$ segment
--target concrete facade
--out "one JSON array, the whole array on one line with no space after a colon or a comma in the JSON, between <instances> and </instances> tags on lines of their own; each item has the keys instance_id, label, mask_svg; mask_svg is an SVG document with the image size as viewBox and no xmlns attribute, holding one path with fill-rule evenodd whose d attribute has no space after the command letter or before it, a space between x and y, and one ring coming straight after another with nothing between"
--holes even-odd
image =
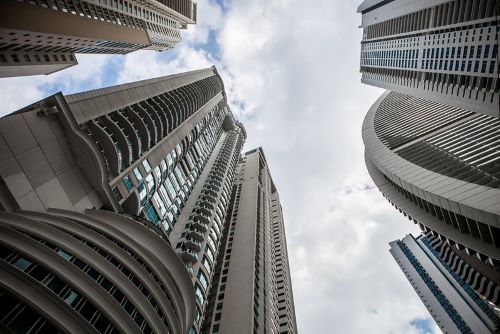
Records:
<instances>
[{"instance_id":1,"label":"concrete facade","mask_svg":"<svg viewBox=\"0 0 500 334\"><path fill-rule=\"evenodd\" d=\"M129 0L116 0L96 1L92 0L72 1L27 1L5 0L0 3L0 45L2 49L0 53L0 77L47 74L78 64L74 53L111 54L124 54L141 49L163 51L173 48L181 39L179 30L186 28L188 24L196 24L197 4L191 0L169 0L165 1L147 0L143 1Z\"/></svg>"},{"instance_id":2,"label":"concrete facade","mask_svg":"<svg viewBox=\"0 0 500 334\"><path fill-rule=\"evenodd\" d=\"M182 313L178 310L161 311L175 323L169 332L198 333L206 305L203 295L208 293L214 258L217 254L222 226L233 179L234 171L246 134L241 124L235 121L227 104L222 81L214 68L200 70L65 96L59 93L26 107L0 119L1 156L0 161L0 201L2 210L16 214L30 209L30 215L44 215L48 212L79 217L94 215L92 210L101 209L107 221L122 226L114 217L123 217L152 229L164 238L165 253L172 252L176 261L181 263L183 274L175 284L190 286L191 299L186 312ZM166 332L158 324L151 331ZM212 264L201 260L212 257ZM149 327L141 326L141 331L148 332ZM146 244L154 242L143 239Z\"/></svg>"},{"instance_id":3,"label":"concrete facade","mask_svg":"<svg viewBox=\"0 0 500 334\"><path fill-rule=\"evenodd\" d=\"M46 332L93 333L174 333L183 334L187 332L194 317L193 289L188 275L181 260L163 237L161 230L118 214L97 210L89 210L84 214L66 210L51 210L47 212L21 211L14 213L0 212L0 245L1 251L0 272L0 294L2 298L1 331L22 333Z\"/></svg>"},{"instance_id":4,"label":"concrete facade","mask_svg":"<svg viewBox=\"0 0 500 334\"><path fill-rule=\"evenodd\" d=\"M425 232L443 241L453 249L453 269L467 281L479 294L498 304L500 245L500 195L497 175L500 170L495 158L499 153L495 150L488 152L484 149L477 151L473 161L469 160L472 154L486 138L485 147L496 137L489 137L500 129L498 121L494 118L432 102L392 92L386 92L370 109L363 125L366 165L375 184L390 203ZM409 110L408 104L418 107L419 117ZM474 131L474 140L468 141L468 130ZM481 163L481 157L486 157L486 161L493 159L491 165ZM448 253L442 252L443 258L451 260ZM484 126L484 120L494 127ZM455 146L460 146L460 153L456 151ZM463 271L465 262L469 269Z\"/></svg>"},{"instance_id":5,"label":"concrete facade","mask_svg":"<svg viewBox=\"0 0 500 334\"><path fill-rule=\"evenodd\" d=\"M176 284L189 286L192 299L185 312L162 312L168 319L170 333L216 333L216 324L225 333L262 333L267 330L276 333L297 333L282 211L278 194L272 180L261 148L240 156L247 134L242 124L235 120L228 105L223 83L214 66L206 69L125 84L66 96L59 93L26 107L0 119L0 206L8 217L22 215L51 225L53 219L93 221L95 217L121 229L123 219L151 229L163 239L167 254L175 253L174 269L181 261L184 274ZM214 301L222 295L215 295L223 278L228 282L228 295L222 316ZM141 312L137 317L151 320L147 328L141 321L140 328L143 332L165 332L154 316L150 319ZM239 255L231 263L230 278L222 260L232 252ZM139 238L138 232L119 230L130 237ZM136 304L148 314L152 311L138 300ZM40 320L57 327L47 316ZM245 199L240 205L237 188ZM137 242L146 244L154 242L143 238ZM119 332L137 332L121 328ZM92 257L88 250L82 257ZM237 239L232 249L233 235ZM190 318L188 327L184 321Z\"/></svg>"},{"instance_id":6,"label":"concrete facade","mask_svg":"<svg viewBox=\"0 0 500 334\"><path fill-rule=\"evenodd\" d=\"M498 16L500 12L498 1L492 0L410 0L374 1L366 0L358 8L358 13L362 14L363 39L361 43L361 55L360 64L363 83L438 102L500 118L499 101L500 92L498 46L500 27L498 23Z\"/></svg>"},{"instance_id":7,"label":"concrete facade","mask_svg":"<svg viewBox=\"0 0 500 334\"><path fill-rule=\"evenodd\" d=\"M201 333L297 333L293 296L287 252L283 217L278 193L271 177L262 148L259 148L245 153L238 163L223 235L223 242L217 260L217 271L212 284L207 315Z\"/></svg>"},{"instance_id":8,"label":"concrete facade","mask_svg":"<svg viewBox=\"0 0 500 334\"><path fill-rule=\"evenodd\" d=\"M467 0L446 1L406 0L379 1L366 0L359 6L358 11L362 16L363 38L361 52L362 82L388 89L372 106L365 117L362 130L366 164L371 177L386 199L411 221L418 225L429 238L436 238L448 246L440 246L442 259L459 275L479 294L497 305L500 267L500 151L497 144L500 139L498 61L499 27L497 17L499 8L497 1Z\"/></svg>"},{"instance_id":9,"label":"concrete facade","mask_svg":"<svg viewBox=\"0 0 500 334\"><path fill-rule=\"evenodd\" d=\"M410 234L402 239L390 242L390 251L396 261L443 333L498 333L500 326L500 319L481 297L476 294L473 289L444 262L431 245L424 235L415 238Z\"/></svg>"}]
</instances>

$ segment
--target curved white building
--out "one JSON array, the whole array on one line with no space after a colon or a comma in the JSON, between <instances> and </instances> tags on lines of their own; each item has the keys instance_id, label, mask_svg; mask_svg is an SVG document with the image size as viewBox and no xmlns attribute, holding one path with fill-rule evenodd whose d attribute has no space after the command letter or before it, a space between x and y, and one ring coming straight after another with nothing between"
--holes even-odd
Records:
<instances>
[{"instance_id":1,"label":"curved white building","mask_svg":"<svg viewBox=\"0 0 500 334\"><path fill-rule=\"evenodd\" d=\"M363 123L363 136L367 168L374 182L386 198L409 219L419 225L423 231L430 232L452 246L457 257L472 269L471 276L466 278L478 291L498 302L500 276L498 270L500 259L500 151L495 143L500 140L500 121L492 117L394 92L385 92L370 109ZM477 282L475 273L481 274Z\"/></svg>"}]
</instances>

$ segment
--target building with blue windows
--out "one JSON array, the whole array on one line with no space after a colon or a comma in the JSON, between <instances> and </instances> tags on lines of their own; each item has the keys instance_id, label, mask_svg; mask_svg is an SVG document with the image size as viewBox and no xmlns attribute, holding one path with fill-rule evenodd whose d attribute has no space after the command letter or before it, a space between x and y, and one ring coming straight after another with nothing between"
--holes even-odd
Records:
<instances>
[{"instance_id":1,"label":"building with blue windows","mask_svg":"<svg viewBox=\"0 0 500 334\"><path fill-rule=\"evenodd\" d=\"M500 279L500 146L499 52L498 0L414 0L366 0L357 8L362 17L363 37L361 43L360 72L363 83L387 89L369 109L364 120L362 131L367 169L376 186L391 204L426 234L441 241L439 255L474 291L495 305L499 306Z\"/></svg>"},{"instance_id":2,"label":"building with blue windows","mask_svg":"<svg viewBox=\"0 0 500 334\"><path fill-rule=\"evenodd\" d=\"M357 9L362 15L363 38L361 44L360 69L363 83L477 112L495 117L500 117L499 100L500 93L498 43L500 31L500 26L498 22L499 2L494 0L420 0L416 1L398 0L365 0Z\"/></svg>"},{"instance_id":3,"label":"building with blue windows","mask_svg":"<svg viewBox=\"0 0 500 334\"><path fill-rule=\"evenodd\" d=\"M500 327L500 319L486 300L477 294L461 276L457 275L441 257L433 246L433 239L429 240L432 235L421 235L416 238L411 235L407 235L403 239L390 242L390 252L398 264L443 333L496 333Z\"/></svg>"},{"instance_id":4,"label":"building with blue windows","mask_svg":"<svg viewBox=\"0 0 500 334\"><path fill-rule=\"evenodd\" d=\"M46 328L72 332L131 333L217 333L221 314L212 294L219 288L219 278L229 273L219 260L228 256L227 242L233 238L228 227L238 210L233 209L236 177L247 159L254 161L253 170L266 163L261 149L242 159L240 154L247 135L243 125L235 120L227 102L222 80L214 67L201 70L141 81L70 95L56 94L0 119L0 227L12 231L13 239L0 240L4 256L0 267L11 274L9 282L0 282L2 296L25 313L6 315L3 327L18 330L18 322L37 312L43 303L34 303L16 290L26 280L38 287L40 293L52 298L48 304L69 303L71 307L59 307L82 323L73 323L55 311L38 313L32 332ZM276 217L272 228L281 236L275 240L282 256L275 261L270 251L261 257L256 252L263 252L264 240L258 243L262 250L245 251L245 261L231 261L240 268L231 270L230 286L252 289L254 280L238 280L237 270L245 270L260 279L256 314L260 314L254 328L272 328L265 313L272 310L274 331L295 333L296 327L286 249L283 222ZM248 201L244 208L254 211L254 215L244 220L247 227L255 222L255 213L267 218L272 198L274 215L281 215L276 189L268 177L266 192L266 204ZM16 236L27 245L43 249L45 253L30 255L17 246ZM273 262L281 266L278 280L261 275ZM30 277L31 273L43 267L50 279L41 279L42 287ZM280 304L270 303L262 287L269 283ZM262 220L259 229L260 238L269 238L270 220ZM167 284L153 267L156 260L171 267L172 273L160 267ZM241 315L248 313L245 305L235 304L230 311ZM163 253L157 258L139 257L141 251ZM54 231L54 236L35 230L35 224L46 224L45 230ZM240 239L249 240L255 236L251 231L237 232ZM55 276L62 287L54 296L51 284ZM57 270L50 266L53 261L60 261L63 256L65 267ZM91 318L82 307L91 303L93 312ZM264 180L252 178L249 182L252 188ZM237 301L239 292L235 290L227 300ZM109 303L97 298L98 294L111 296ZM257 268L250 258L262 258ZM71 284L72 280L86 282L81 286ZM240 242L238 247L246 250L247 242ZM253 303L253 295L244 302ZM129 256L135 263L125 262ZM182 290L172 288L176 283Z\"/></svg>"}]
</instances>

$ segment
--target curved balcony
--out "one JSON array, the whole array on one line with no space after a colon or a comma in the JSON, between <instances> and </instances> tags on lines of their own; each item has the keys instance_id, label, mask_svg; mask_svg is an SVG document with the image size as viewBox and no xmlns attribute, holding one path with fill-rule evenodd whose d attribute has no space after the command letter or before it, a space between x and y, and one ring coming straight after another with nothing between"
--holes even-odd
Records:
<instances>
[{"instance_id":1,"label":"curved balcony","mask_svg":"<svg viewBox=\"0 0 500 334\"><path fill-rule=\"evenodd\" d=\"M157 96L150 98L150 100L158 106L158 108L159 112L157 113L159 116L161 120L162 124L162 131L163 129L162 136L163 138L167 136L169 132L168 131L168 127L169 123L166 114L163 112L167 107L163 100Z\"/></svg>"},{"instance_id":2,"label":"curved balcony","mask_svg":"<svg viewBox=\"0 0 500 334\"><path fill-rule=\"evenodd\" d=\"M156 144L158 140L157 131L156 127L151 117L147 111L141 105L137 104L136 105L132 105L131 107L138 115L143 121L146 125L149 131L150 136L150 140L149 147L155 146L153 145Z\"/></svg>"},{"instance_id":3,"label":"curved balcony","mask_svg":"<svg viewBox=\"0 0 500 334\"><path fill-rule=\"evenodd\" d=\"M202 224L206 225L210 224L210 219L209 215L208 217L200 213L195 211L193 212L197 213L193 218L193 222L198 222Z\"/></svg>"},{"instance_id":4,"label":"curved balcony","mask_svg":"<svg viewBox=\"0 0 500 334\"><path fill-rule=\"evenodd\" d=\"M207 207L201 206L197 206L194 211L200 214L205 217L210 217L212 215L212 211Z\"/></svg>"},{"instance_id":5,"label":"curved balcony","mask_svg":"<svg viewBox=\"0 0 500 334\"><path fill-rule=\"evenodd\" d=\"M107 134L105 130L93 122L88 122L92 134L98 142L96 143L100 148L104 158L107 161L110 172L113 176L118 176L120 167L119 157L119 153L111 137Z\"/></svg>"},{"instance_id":6,"label":"curved balcony","mask_svg":"<svg viewBox=\"0 0 500 334\"><path fill-rule=\"evenodd\" d=\"M200 198L200 202L205 205L209 206L210 203L210 205L214 205L216 204L216 200L213 197L209 196L203 196Z\"/></svg>"},{"instance_id":7,"label":"curved balcony","mask_svg":"<svg viewBox=\"0 0 500 334\"><path fill-rule=\"evenodd\" d=\"M113 135L116 139L123 154L122 156L124 165L128 167L131 163L131 148L129 145L127 138L125 134L117 124L107 117L102 117L101 119L104 124L107 128Z\"/></svg>"},{"instance_id":8,"label":"curved balcony","mask_svg":"<svg viewBox=\"0 0 500 334\"><path fill-rule=\"evenodd\" d=\"M146 125L142 119L132 108L128 107L125 112L129 118L129 119L133 124L135 131L137 134L141 143L141 152L145 152L149 149L150 135L149 131Z\"/></svg>"},{"instance_id":9,"label":"curved balcony","mask_svg":"<svg viewBox=\"0 0 500 334\"><path fill-rule=\"evenodd\" d=\"M199 257L197 253L197 252L187 249L181 249L177 251L179 251L179 254L181 258L184 262L189 263L198 261Z\"/></svg>"},{"instance_id":10,"label":"curved balcony","mask_svg":"<svg viewBox=\"0 0 500 334\"><path fill-rule=\"evenodd\" d=\"M196 252L198 252L202 250L202 244L200 241L193 239L186 239L184 242L184 244L187 248L192 250Z\"/></svg>"},{"instance_id":11,"label":"curved balcony","mask_svg":"<svg viewBox=\"0 0 500 334\"><path fill-rule=\"evenodd\" d=\"M208 201L203 198L199 200L198 200L196 204L199 207L204 207L209 210L214 210L215 208L214 203L215 205L215 201L211 202Z\"/></svg>"},{"instance_id":12,"label":"curved balcony","mask_svg":"<svg viewBox=\"0 0 500 334\"><path fill-rule=\"evenodd\" d=\"M203 190L203 191L205 194L214 198L217 198L218 196L217 192L216 192L209 187L205 187Z\"/></svg>"},{"instance_id":13,"label":"curved balcony","mask_svg":"<svg viewBox=\"0 0 500 334\"><path fill-rule=\"evenodd\" d=\"M194 228L203 232L207 232L208 230L205 224L195 218L194 218L191 224Z\"/></svg>"},{"instance_id":14,"label":"curved balcony","mask_svg":"<svg viewBox=\"0 0 500 334\"><path fill-rule=\"evenodd\" d=\"M204 241L205 239L204 235L203 235L202 231L197 230L197 229L192 228L190 229L189 229L187 233L188 233L189 237L194 238L192 239L197 239L199 241Z\"/></svg>"},{"instance_id":15,"label":"curved balcony","mask_svg":"<svg viewBox=\"0 0 500 334\"><path fill-rule=\"evenodd\" d=\"M163 129L163 125L155 109L149 102L151 100L147 100L139 103L139 104L146 112L152 120L155 127L156 135L156 142L160 141L162 138Z\"/></svg>"},{"instance_id":16,"label":"curved balcony","mask_svg":"<svg viewBox=\"0 0 500 334\"><path fill-rule=\"evenodd\" d=\"M133 126L127 118L119 112L111 113L115 122L120 126L132 145L132 160L137 160L141 154L141 143L140 139Z\"/></svg>"}]
</instances>

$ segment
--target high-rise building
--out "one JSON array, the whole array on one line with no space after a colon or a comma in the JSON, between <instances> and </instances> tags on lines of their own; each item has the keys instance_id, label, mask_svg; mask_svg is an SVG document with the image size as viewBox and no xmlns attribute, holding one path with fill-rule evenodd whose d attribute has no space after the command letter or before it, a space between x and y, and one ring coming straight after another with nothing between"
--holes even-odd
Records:
<instances>
[{"instance_id":1,"label":"high-rise building","mask_svg":"<svg viewBox=\"0 0 500 334\"><path fill-rule=\"evenodd\" d=\"M75 53L103 54L124 54L141 49L163 51L173 48L181 39L179 29L186 28L188 24L196 24L197 12L197 4L192 0L76 0L30 1L5 0L0 2L0 77L49 74L77 64Z\"/></svg>"},{"instance_id":2,"label":"high-rise building","mask_svg":"<svg viewBox=\"0 0 500 334\"><path fill-rule=\"evenodd\" d=\"M151 242L143 238L140 243L154 242L156 235L164 239L165 253L176 252L189 275L174 277L184 281L176 283L185 286L186 276L191 290L193 303L182 305L191 309L183 313L173 307L178 320L169 312L165 315L177 323L170 328L171 332L184 328L181 320L190 319L189 333L201 333L203 324L209 324L221 314L219 307L214 315L211 294L219 285L218 279L229 271L216 261L230 251L227 247L229 226L238 225L238 247L246 252L230 263L239 268L230 271L234 276L226 278L230 302L236 304L223 309L222 320L227 320L232 311L243 317L254 308L252 325L258 333L263 328L273 329L278 333L296 333L296 327L281 208L261 148L239 160L246 135L244 127L234 119L228 105L222 81L215 68L200 70L100 89L66 96L60 92L0 119L0 208L10 213L5 220L6 225L12 219L37 221L60 230L90 247L92 251L83 252L46 235L35 235L35 241L47 240L71 255L92 264L87 258L94 253L113 255L98 242L105 241L100 235L114 243L113 227L117 234L135 238L135 232L124 227L135 224L152 229ZM236 218L238 207L234 208L235 182L244 193L258 187L259 201L250 198L239 206L240 211L248 210L248 216ZM111 226L101 233L92 226L83 234L78 230L104 219ZM253 163L246 168L260 175L255 181L245 173L246 161ZM101 267L102 271L121 269L120 262L110 260L113 266ZM238 269L252 274L252 280L238 276ZM146 284L129 278L142 293ZM72 227L58 225L61 220L71 220ZM254 240L250 254L246 242L247 238ZM159 324L147 323L154 332L158 332ZM255 289L256 295L244 295L243 291ZM43 261L31 257L27 260L43 265ZM123 249L127 242L121 241L117 246ZM157 303L149 299L149 303L157 310ZM29 256L22 252L14 256ZM146 304L143 312L150 312ZM129 249L135 255L139 250ZM127 268L135 276L132 268Z\"/></svg>"},{"instance_id":3,"label":"high-rise building","mask_svg":"<svg viewBox=\"0 0 500 334\"><path fill-rule=\"evenodd\" d=\"M361 64L362 82L375 86L496 117L500 117L499 43L500 27L498 17L500 13L500 6L497 0L419 0L415 1L401 0L366 0L358 8L358 13L362 14L363 39L361 43Z\"/></svg>"},{"instance_id":4,"label":"high-rise building","mask_svg":"<svg viewBox=\"0 0 500 334\"><path fill-rule=\"evenodd\" d=\"M85 214L67 210L51 210L47 212L23 211L14 213L0 212L0 325L0 332L5 333L168 333L186 334L194 318L194 295L190 277L181 260L170 246L160 229L151 224L143 224L132 219L112 212L97 210L88 210Z\"/></svg>"},{"instance_id":5,"label":"high-rise building","mask_svg":"<svg viewBox=\"0 0 500 334\"><path fill-rule=\"evenodd\" d=\"M400 267L443 333L497 333L500 328L500 317L488 306L486 301L482 298L458 275L450 268L449 264L443 261L429 240L423 234L415 239L412 235L408 235L402 239L390 242L390 251Z\"/></svg>"},{"instance_id":6,"label":"high-rise building","mask_svg":"<svg viewBox=\"0 0 500 334\"><path fill-rule=\"evenodd\" d=\"M364 83L390 89L375 102L366 115L362 130L367 168L373 180L382 193L395 207L412 221L419 225L423 232L445 242L451 251L440 253L444 257L452 255L456 263L450 267L480 294L498 305L498 298L490 291L498 291L500 283L500 152L498 145L500 141L498 59L499 26L495 14L499 9L498 2L485 0L427 1L395 1L364 1L357 10L363 14L363 32L361 70ZM488 288L474 281L475 277L488 284Z\"/></svg>"},{"instance_id":7,"label":"high-rise building","mask_svg":"<svg viewBox=\"0 0 500 334\"><path fill-rule=\"evenodd\" d=\"M217 257L215 273L210 290L209 303L201 333L213 334L248 333L297 333L297 329L282 210L277 190L273 182L262 148L257 148L244 154L238 164L222 236L222 243Z\"/></svg>"}]
</instances>

